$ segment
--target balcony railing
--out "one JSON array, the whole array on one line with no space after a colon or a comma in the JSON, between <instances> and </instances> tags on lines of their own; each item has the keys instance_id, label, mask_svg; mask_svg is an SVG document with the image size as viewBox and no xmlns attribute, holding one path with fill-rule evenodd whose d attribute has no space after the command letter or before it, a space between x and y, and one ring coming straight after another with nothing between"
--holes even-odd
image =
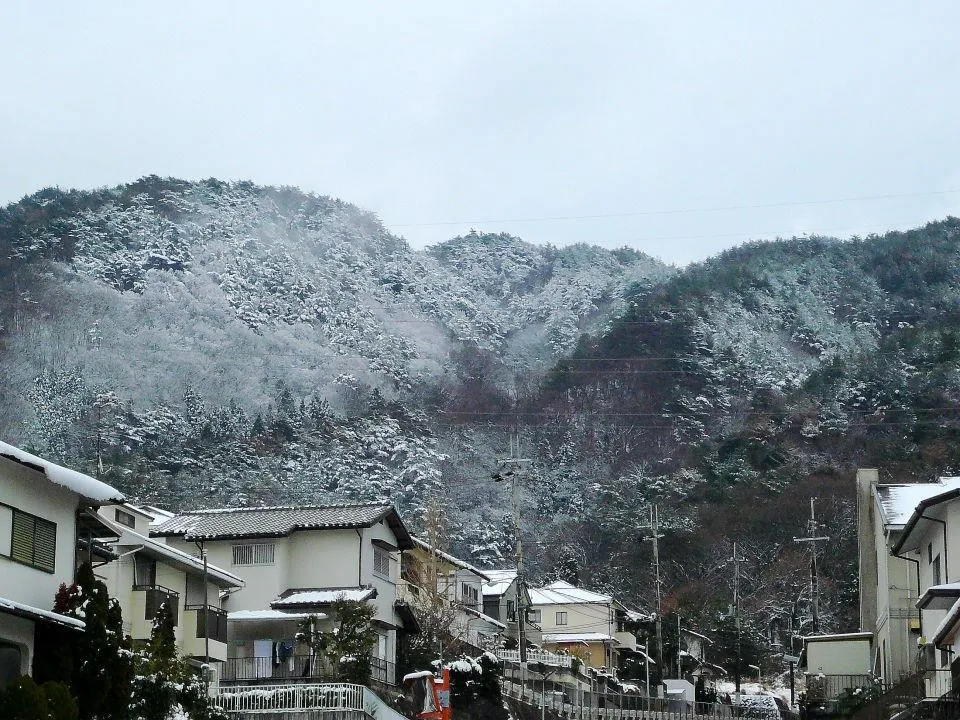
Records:
<instances>
[{"instance_id":1,"label":"balcony railing","mask_svg":"<svg viewBox=\"0 0 960 720\"><path fill-rule=\"evenodd\" d=\"M231 688L222 688L214 698L216 705L230 713L302 711L307 710L364 712L364 686L347 684L300 684L298 685L256 685Z\"/></svg>"},{"instance_id":2,"label":"balcony railing","mask_svg":"<svg viewBox=\"0 0 960 720\"><path fill-rule=\"evenodd\" d=\"M132 589L135 591L140 591L145 593L145 607L144 620L153 620L162 604L166 603L171 612L174 627L178 625L179 605L179 594L178 592L159 585L141 585L135 584Z\"/></svg>"},{"instance_id":3,"label":"balcony railing","mask_svg":"<svg viewBox=\"0 0 960 720\"><path fill-rule=\"evenodd\" d=\"M281 660L275 660L271 657L237 658L229 658L224 662L220 672L221 682L306 682L333 681L338 678L323 663L321 659L310 655L294 655ZM396 672L394 663L373 656L371 660L371 681L393 686L396 682Z\"/></svg>"},{"instance_id":4,"label":"balcony railing","mask_svg":"<svg viewBox=\"0 0 960 720\"><path fill-rule=\"evenodd\" d=\"M573 666L573 656L567 655L562 655L546 651L534 649L528 649L526 654L528 663L542 663L545 665L568 668ZM499 650L495 652L500 660L512 662L520 662L520 657L519 650Z\"/></svg>"},{"instance_id":5,"label":"balcony railing","mask_svg":"<svg viewBox=\"0 0 960 720\"><path fill-rule=\"evenodd\" d=\"M194 611L197 613L196 634L196 638L199 639L208 637L205 631L207 618L209 618L210 627L209 630L209 639L223 643L227 643L227 614L220 609L213 606L206 606L202 605L185 605L185 611Z\"/></svg>"},{"instance_id":6,"label":"balcony railing","mask_svg":"<svg viewBox=\"0 0 960 720\"><path fill-rule=\"evenodd\" d=\"M879 687L879 680L874 676L867 674L836 674L808 673L806 679L807 697L808 701L820 701L835 700L847 691L852 691L858 688L871 691L882 692L882 688Z\"/></svg>"}]
</instances>

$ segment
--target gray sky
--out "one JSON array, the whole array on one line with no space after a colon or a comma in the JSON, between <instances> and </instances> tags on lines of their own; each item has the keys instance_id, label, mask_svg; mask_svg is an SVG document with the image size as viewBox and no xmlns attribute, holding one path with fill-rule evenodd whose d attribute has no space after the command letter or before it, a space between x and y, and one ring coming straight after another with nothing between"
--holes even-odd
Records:
<instances>
[{"instance_id":1,"label":"gray sky","mask_svg":"<svg viewBox=\"0 0 960 720\"><path fill-rule=\"evenodd\" d=\"M676 263L698 260L750 238L817 232L844 236L904 228L960 210L960 42L960 3L951 2L677 2L360 2L42 2L7 0L0 5L0 204L47 186L88 188L125 182L150 173L196 179L210 176L292 186L343 198L373 211L417 247L469 230L509 231L531 241L630 246ZM528 219L599 215L616 217L523 221Z\"/></svg>"}]
</instances>

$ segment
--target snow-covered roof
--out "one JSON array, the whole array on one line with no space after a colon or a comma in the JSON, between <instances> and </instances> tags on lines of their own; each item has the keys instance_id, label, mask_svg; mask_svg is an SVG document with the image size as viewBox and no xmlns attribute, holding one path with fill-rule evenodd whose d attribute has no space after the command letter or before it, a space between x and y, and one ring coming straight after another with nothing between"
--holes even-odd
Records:
<instances>
[{"instance_id":1,"label":"snow-covered roof","mask_svg":"<svg viewBox=\"0 0 960 720\"><path fill-rule=\"evenodd\" d=\"M284 506L227 508L184 512L163 523L150 532L155 536L179 536L198 539L224 539L274 537L285 537L298 530L324 529L349 529L369 527L383 520L388 524L397 539L399 549L411 549L413 545L410 534L392 505L384 503L344 504L317 506Z\"/></svg>"},{"instance_id":2,"label":"snow-covered roof","mask_svg":"<svg viewBox=\"0 0 960 720\"><path fill-rule=\"evenodd\" d=\"M466 613L474 616L481 620L486 622L496 627L501 630L505 630L507 625L473 608L466 606L463 607Z\"/></svg>"},{"instance_id":3,"label":"snow-covered roof","mask_svg":"<svg viewBox=\"0 0 960 720\"><path fill-rule=\"evenodd\" d=\"M37 621L52 623L77 629L82 629L86 626L83 621L51 611L38 608L9 599L0 597L0 612L26 618Z\"/></svg>"},{"instance_id":4,"label":"snow-covered roof","mask_svg":"<svg viewBox=\"0 0 960 720\"><path fill-rule=\"evenodd\" d=\"M122 546L141 546L143 552L164 562L195 573L202 573L204 569L203 559L197 557L161 542L143 535L125 526L100 516L99 520L114 531L119 538L115 545ZM239 588L244 586L244 581L239 577L208 562L207 571L209 580L221 588Z\"/></svg>"},{"instance_id":5,"label":"snow-covered roof","mask_svg":"<svg viewBox=\"0 0 960 720\"><path fill-rule=\"evenodd\" d=\"M655 617L653 614L649 614L638 611L627 609L625 612L626 617L630 620L636 622L641 622L652 621Z\"/></svg>"},{"instance_id":6,"label":"snow-covered roof","mask_svg":"<svg viewBox=\"0 0 960 720\"><path fill-rule=\"evenodd\" d=\"M490 580L487 572L479 569L463 560L460 559L434 547L428 543L414 536L411 536L413 543L417 546L426 551L434 554L445 561L453 565L469 571L475 574L484 580Z\"/></svg>"},{"instance_id":7,"label":"snow-covered roof","mask_svg":"<svg viewBox=\"0 0 960 720\"><path fill-rule=\"evenodd\" d=\"M6 443L0 441L0 455L42 473L52 482L76 493L94 504L121 502L125 499L122 493L109 485L82 473L61 466L36 456Z\"/></svg>"},{"instance_id":8,"label":"snow-covered roof","mask_svg":"<svg viewBox=\"0 0 960 720\"><path fill-rule=\"evenodd\" d=\"M328 605L339 599L361 602L377 597L377 590L372 587L343 587L339 588L321 588L288 590L270 604L272 608L307 608Z\"/></svg>"},{"instance_id":9,"label":"snow-covered roof","mask_svg":"<svg viewBox=\"0 0 960 720\"><path fill-rule=\"evenodd\" d=\"M919 503L927 499L949 490L960 488L960 477L943 477L932 483L921 483L880 485L876 487L877 496L884 515L884 524L889 526L900 527L904 526Z\"/></svg>"},{"instance_id":10,"label":"snow-covered roof","mask_svg":"<svg viewBox=\"0 0 960 720\"><path fill-rule=\"evenodd\" d=\"M953 633L957 624L960 619L960 598L958 598L941 621L932 635L932 641L935 646L939 645L945 638Z\"/></svg>"},{"instance_id":11,"label":"snow-covered roof","mask_svg":"<svg viewBox=\"0 0 960 720\"><path fill-rule=\"evenodd\" d=\"M946 609L953 605L953 598L960 597L960 582L953 582L928 587L921 596L915 603L916 607L923 609Z\"/></svg>"},{"instance_id":12,"label":"snow-covered roof","mask_svg":"<svg viewBox=\"0 0 960 720\"><path fill-rule=\"evenodd\" d=\"M502 570L484 570L485 575L490 579L484 584L481 591L484 596L502 596L517 577L517 569L504 569Z\"/></svg>"},{"instance_id":13,"label":"snow-covered roof","mask_svg":"<svg viewBox=\"0 0 960 720\"><path fill-rule=\"evenodd\" d=\"M613 597L578 588L567 582L559 580L540 588L529 588L532 605L595 604L608 604L613 602Z\"/></svg>"},{"instance_id":14,"label":"snow-covered roof","mask_svg":"<svg viewBox=\"0 0 960 720\"><path fill-rule=\"evenodd\" d=\"M306 619L312 616L318 619L324 619L328 616L322 613L308 613L286 612L271 609L269 610L243 610L231 612L227 615L228 621L234 622L255 621L292 620L301 620Z\"/></svg>"},{"instance_id":15,"label":"snow-covered roof","mask_svg":"<svg viewBox=\"0 0 960 720\"><path fill-rule=\"evenodd\" d=\"M930 517L924 514L927 509L960 498L960 486L949 488L945 488L918 501L904 526L901 535L892 548L892 554L897 555L905 551L916 550L923 541L924 531L915 532L923 520L929 528ZM951 480L960 480L960 478L951 478Z\"/></svg>"},{"instance_id":16,"label":"snow-covered roof","mask_svg":"<svg viewBox=\"0 0 960 720\"><path fill-rule=\"evenodd\" d=\"M143 505L126 503L125 505L133 508L150 519L150 523L151 527L156 527L175 517L175 513L150 505Z\"/></svg>"},{"instance_id":17,"label":"snow-covered roof","mask_svg":"<svg viewBox=\"0 0 960 720\"><path fill-rule=\"evenodd\" d=\"M870 632L854 632L850 633L825 634L805 636L802 638L803 642L808 642L812 641L819 642L845 641L856 640L871 640L874 634Z\"/></svg>"},{"instance_id":18,"label":"snow-covered roof","mask_svg":"<svg viewBox=\"0 0 960 720\"><path fill-rule=\"evenodd\" d=\"M541 636L544 643L557 643L561 644L565 643L618 642L615 638L607 634L596 632L588 632L584 633L546 633Z\"/></svg>"}]
</instances>

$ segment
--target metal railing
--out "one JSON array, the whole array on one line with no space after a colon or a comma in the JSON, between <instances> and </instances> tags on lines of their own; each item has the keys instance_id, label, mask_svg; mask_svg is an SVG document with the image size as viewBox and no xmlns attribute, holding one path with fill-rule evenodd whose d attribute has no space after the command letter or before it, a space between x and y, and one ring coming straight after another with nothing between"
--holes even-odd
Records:
<instances>
[{"instance_id":1,"label":"metal railing","mask_svg":"<svg viewBox=\"0 0 960 720\"><path fill-rule=\"evenodd\" d=\"M278 685L274 684L223 688L213 698L214 703L224 711L233 713L244 712L283 712L308 710L341 712L345 711L364 712L364 686L349 684L308 684Z\"/></svg>"},{"instance_id":2,"label":"metal railing","mask_svg":"<svg viewBox=\"0 0 960 720\"><path fill-rule=\"evenodd\" d=\"M184 611L194 611L197 613L196 632L196 638L206 638L205 627L206 620L209 615L210 628L209 639L223 643L227 643L228 639L227 630L227 613L220 609L213 606L205 606L201 604L197 605L190 605L184 607Z\"/></svg>"},{"instance_id":3,"label":"metal railing","mask_svg":"<svg viewBox=\"0 0 960 720\"><path fill-rule=\"evenodd\" d=\"M561 667L573 667L574 657L569 655L562 655L541 650L535 649L529 649L526 654L528 663L541 663L552 666ZM520 657L519 650L497 650L496 654L500 660L520 663Z\"/></svg>"},{"instance_id":4,"label":"metal railing","mask_svg":"<svg viewBox=\"0 0 960 720\"><path fill-rule=\"evenodd\" d=\"M738 705L715 703L698 703L659 698L651 698L635 694L600 693L587 691L578 692L570 689L563 691L543 691L509 681L503 681L502 686L503 694L535 707L549 710L561 716L575 720L694 720L701 718L712 720L727 720L733 718L743 718L747 720L780 720L780 712L772 698L767 708L745 703Z\"/></svg>"},{"instance_id":5,"label":"metal railing","mask_svg":"<svg viewBox=\"0 0 960 720\"><path fill-rule=\"evenodd\" d=\"M222 682L271 681L301 682L336 681L336 677L320 658L309 655L294 655L283 659L276 660L272 657L228 658L221 667L220 678ZM396 669L394 663L371 656L371 681L392 686L396 683Z\"/></svg>"},{"instance_id":6,"label":"metal railing","mask_svg":"<svg viewBox=\"0 0 960 720\"><path fill-rule=\"evenodd\" d=\"M806 695L808 702L835 700L846 692L861 689L873 692L883 690L879 687L880 679L868 674L837 674L807 673L806 678Z\"/></svg>"},{"instance_id":7,"label":"metal railing","mask_svg":"<svg viewBox=\"0 0 960 720\"><path fill-rule=\"evenodd\" d=\"M155 584L144 585L140 584L134 584L131 588L135 591L140 591L145 593L145 620L153 620L161 604L167 604L171 611L174 626L178 625L179 605L179 594L177 591Z\"/></svg>"}]
</instances>

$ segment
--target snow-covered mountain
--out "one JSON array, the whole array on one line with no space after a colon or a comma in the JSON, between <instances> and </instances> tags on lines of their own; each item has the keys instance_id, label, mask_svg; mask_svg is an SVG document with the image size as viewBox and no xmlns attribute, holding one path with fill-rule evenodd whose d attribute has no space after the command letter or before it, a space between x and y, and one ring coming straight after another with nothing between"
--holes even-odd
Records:
<instances>
[{"instance_id":1,"label":"snow-covered mountain","mask_svg":"<svg viewBox=\"0 0 960 720\"><path fill-rule=\"evenodd\" d=\"M519 484L526 553L533 571L615 591L641 606L652 596L648 521L651 504L660 506L663 568L674 605L707 616L727 603L725 562L734 539L752 555L744 587L771 622L777 607L801 608L804 557L789 539L803 530L810 495L817 496L820 518L839 529L824 558L824 617L842 628L855 588L851 549L852 469L873 463L891 478L960 470L956 423L960 407L959 221L950 219L910 232L846 241L820 238L749 244L678 272L632 250L534 246L512 236L473 232L420 252L386 230L374 215L332 198L245 183L189 182L151 177L121 187L90 192L45 190L0 210L0 437L94 473L145 499L168 505L314 501L328 496L393 499L416 528L425 505L435 500L449 520L451 546L484 564L509 562L513 546L509 488L491 477L511 449L532 460Z\"/></svg>"}]
</instances>

